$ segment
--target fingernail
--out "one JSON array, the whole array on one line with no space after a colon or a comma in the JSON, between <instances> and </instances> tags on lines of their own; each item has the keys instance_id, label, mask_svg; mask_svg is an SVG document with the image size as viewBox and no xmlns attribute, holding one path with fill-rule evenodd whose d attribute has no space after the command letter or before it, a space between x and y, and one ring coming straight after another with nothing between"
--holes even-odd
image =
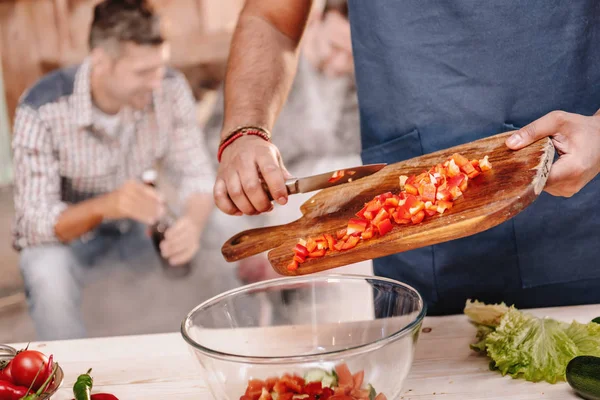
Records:
<instances>
[{"instance_id":1,"label":"fingernail","mask_svg":"<svg viewBox=\"0 0 600 400\"><path fill-rule=\"evenodd\" d=\"M278 203L281 205L285 205L287 203L287 199L285 197L281 197L278 199Z\"/></svg>"},{"instance_id":2,"label":"fingernail","mask_svg":"<svg viewBox=\"0 0 600 400\"><path fill-rule=\"evenodd\" d=\"M241 216L244 214L240 211L237 212L233 215L237 216Z\"/></svg>"},{"instance_id":3,"label":"fingernail","mask_svg":"<svg viewBox=\"0 0 600 400\"><path fill-rule=\"evenodd\" d=\"M519 133L515 133L507 139L507 145L511 146L512 147L517 146L522 142L522 138L520 134Z\"/></svg>"}]
</instances>

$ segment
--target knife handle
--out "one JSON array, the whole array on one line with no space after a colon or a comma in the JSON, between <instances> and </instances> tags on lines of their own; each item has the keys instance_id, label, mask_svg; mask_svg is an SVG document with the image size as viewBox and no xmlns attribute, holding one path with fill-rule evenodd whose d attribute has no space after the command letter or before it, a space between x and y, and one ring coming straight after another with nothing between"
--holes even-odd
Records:
<instances>
[{"instance_id":1,"label":"knife handle","mask_svg":"<svg viewBox=\"0 0 600 400\"><path fill-rule=\"evenodd\" d=\"M285 181L285 184L287 189L288 195L297 194L298 192L298 180L297 178L293 178ZM261 180L262 186L270 201L274 200L271 195L270 191L266 182L262 181Z\"/></svg>"}]
</instances>

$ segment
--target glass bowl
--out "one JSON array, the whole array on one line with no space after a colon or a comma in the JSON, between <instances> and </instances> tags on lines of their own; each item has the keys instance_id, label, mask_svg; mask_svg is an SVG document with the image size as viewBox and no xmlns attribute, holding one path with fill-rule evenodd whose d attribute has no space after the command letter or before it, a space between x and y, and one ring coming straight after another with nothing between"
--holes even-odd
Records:
<instances>
[{"instance_id":1,"label":"glass bowl","mask_svg":"<svg viewBox=\"0 0 600 400\"><path fill-rule=\"evenodd\" d=\"M321 386L337 386L348 385L338 373L346 366L356 377L365 374L359 389L383 393L388 400L399 399L403 383L411 368L415 347L426 310L422 297L415 289L398 281L374 276L320 274L270 280L241 287L216 296L193 309L182 322L181 333L201 365L204 378L215 400L240 400L245 394L251 380L262 380L250 386L265 385L268 378L280 378L286 374L299 376L311 381L321 381ZM266 390L270 395L273 391L272 384ZM273 395L273 400L283 396Z\"/></svg>"},{"instance_id":2,"label":"glass bowl","mask_svg":"<svg viewBox=\"0 0 600 400\"><path fill-rule=\"evenodd\" d=\"M61 386L63 382L64 378L64 373L62 369L59 364L57 369L55 377L53 381L47 388L45 392L40 396L39 400L47 400L51 398L57 391ZM16 349L8 345L0 344L0 361L8 361L12 360L17 353Z\"/></svg>"}]
</instances>

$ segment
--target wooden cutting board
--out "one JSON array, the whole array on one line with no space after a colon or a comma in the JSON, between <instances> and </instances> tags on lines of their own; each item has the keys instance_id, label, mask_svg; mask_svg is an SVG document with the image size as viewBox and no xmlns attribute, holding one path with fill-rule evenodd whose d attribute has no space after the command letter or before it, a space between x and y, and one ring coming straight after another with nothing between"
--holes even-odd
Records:
<instances>
[{"instance_id":1,"label":"wooden cutting board","mask_svg":"<svg viewBox=\"0 0 600 400\"><path fill-rule=\"evenodd\" d=\"M270 250L268 257L273 268L282 275L300 275L318 272L337 267L469 236L491 228L513 217L532 203L543 190L554 156L554 148L550 139L546 138L518 151L512 151L506 147L505 142L511 131L476 141L386 166L375 174L357 181L320 191L301 206L302 218L288 224L245 231L234 236L223 245L222 252L227 261L235 261ZM297 271L288 271L287 266L293 258L293 248L299 239L328 233L332 234L346 227L348 220L375 196L388 191L399 192L399 176L418 174L445 160L454 153L459 153L471 159L489 156L493 169L469 181L468 189L454 204L453 208L440 215L428 217L420 224L395 226L393 231L384 236L361 242L354 248L346 251L328 253L324 258L306 260Z\"/></svg>"}]
</instances>

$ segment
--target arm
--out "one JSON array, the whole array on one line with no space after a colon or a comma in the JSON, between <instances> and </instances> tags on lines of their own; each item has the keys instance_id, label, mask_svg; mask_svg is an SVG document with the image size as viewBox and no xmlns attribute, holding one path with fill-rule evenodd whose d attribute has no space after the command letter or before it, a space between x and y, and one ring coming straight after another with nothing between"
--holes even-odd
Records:
<instances>
[{"instance_id":1,"label":"arm","mask_svg":"<svg viewBox=\"0 0 600 400\"><path fill-rule=\"evenodd\" d=\"M256 125L271 129L291 87L298 59L298 48L312 5L312 0L248 0L240 16L233 39L225 82L225 117L221 136L225 137L238 126ZM284 182L289 177L276 147L262 139L250 136L238 139L224 151L214 187L215 202L222 211L229 214L255 214L269 210L272 206L261 185L259 171L269 187L272 196L281 204L287 203L287 193Z\"/></svg>"}]
</instances>

